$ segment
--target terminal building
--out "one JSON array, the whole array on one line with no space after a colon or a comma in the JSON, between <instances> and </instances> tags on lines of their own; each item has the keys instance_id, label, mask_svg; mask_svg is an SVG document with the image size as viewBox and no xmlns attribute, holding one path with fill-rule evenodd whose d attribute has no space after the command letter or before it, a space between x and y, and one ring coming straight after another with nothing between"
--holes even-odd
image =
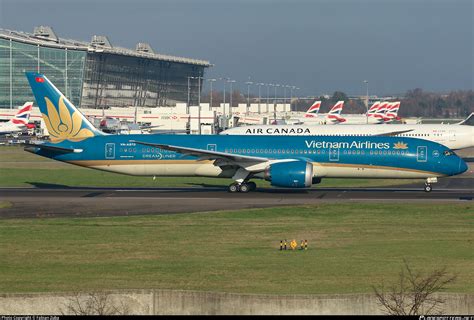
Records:
<instances>
[{"instance_id":1,"label":"terminal building","mask_svg":"<svg viewBox=\"0 0 474 320\"><path fill-rule=\"evenodd\" d=\"M0 108L15 108L27 101L35 101L24 73L26 71L36 71L44 74L78 107L90 109L108 109L114 107L165 107L174 106L178 103L197 103L198 92L202 87L202 80L206 68L212 65L207 61L173 56L156 53L148 43L137 43L135 50L113 46L106 36L93 36L91 42L86 42L59 38L50 27L41 26L35 28L32 34L23 32L0 29Z\"/></svg>"}]
</instances>

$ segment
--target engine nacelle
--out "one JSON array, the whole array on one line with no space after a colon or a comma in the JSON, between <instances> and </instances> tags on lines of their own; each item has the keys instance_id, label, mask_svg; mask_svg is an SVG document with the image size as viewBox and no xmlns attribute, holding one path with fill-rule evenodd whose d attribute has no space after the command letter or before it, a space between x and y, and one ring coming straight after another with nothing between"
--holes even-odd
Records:
<instances>
[{"instance_id":1,"label":"engine nacelle","mask_svg":"<svg viewBox=\"0 0 474 320\"><path fill-rule=\"evenodd\" d=\"M313 167L311 163L304 161L292 161L290 162L280 162L272 164L265 170L265 180L270 181L272 186L284 187L297 188L307 188L312 185L313 175Z\"/></svg>"}]
</instances>

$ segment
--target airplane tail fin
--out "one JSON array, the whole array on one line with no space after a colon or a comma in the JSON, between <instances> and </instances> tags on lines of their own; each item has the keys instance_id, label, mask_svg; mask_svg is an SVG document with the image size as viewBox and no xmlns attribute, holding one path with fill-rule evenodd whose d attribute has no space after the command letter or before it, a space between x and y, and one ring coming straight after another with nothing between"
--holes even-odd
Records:
<instances>
[{"instance_id":1,"label":"airplane tail fin","mask_svg":"<svg viewBox=\"0 0 474 320\"><path fill-rule=\"evenodd\" d=\"M400 105L400 103L398 100L397 102L389 103L389 104L385 113L384 121L387 122L391 122L394 120L399 120L402 118L398 117L398 113Z\"/></svg>"},{"instance_id":2,"label":"airplane tail fin","mask_svg":"<svg viewBox=\"0 0 474 320\"><path fill-rule=\"evenodd\" d=\"M378 108L373 114L372 116L380 123L383 123L385 119L385 114L387 110L389 103L390 102L381 102Z\"/></svg>"},{"instance_id":3,"label":"airplane tail fin","mask_svg":"<svg viewBox=\"0 0 474 320\"><path fill-rule=\"evenodd\" d=\"M27 126L28 124L33 104L33 102L27 102L21 107L20 107L17 113L9 122L15 125L20 126Z\"/></svg>"},{"instance_id":4,"label":"airplane tail fin","mask_svg":"<svg viewBox=\"0 0 474 320\"><path fill-rule=\"evenodd\" d=\"M335 123L339 123L344 122L347 120L345 118L341 116L342 108L343 110L344 101L338 101L329 112L327 115L327 119L332 122Z\"/></svg>"},{"instance_id":5,"label":"airplane tail fin","mask_svg":"<svg viewBox=\"0 0 474 320\"><path fill-rule=\"evenodd\" d=\"M376 101L368 110L367 115L369 116L373 116L373 115L378 109L380 105L380 101Z\"/></svg>"},{"instance_id":6,"label":"airplane tail fin","mask_svg":"<svg viewBox=\"0 0 474 320\"><path fill-rule=\"evenodd\" d=\"M50 135L51 143L60 142L65 140L74 141L80 141L93 136L103 135L105 134L95 128L79 110L53 85L45 75L27 71L26 75L38 105L42 114L43 119Z\"/></svg>"},{"instance_id":7,"label":"airplane tail fin","mask_svg":"<svg viewBox=\"0 0 474 320\"><path fill-rule=\"evenodd\" d=\"M305 114L304 117L306 118L310 118L317 117L321 105L321 101L315 101L309 108Z\"/></svg>"}]
</instances>

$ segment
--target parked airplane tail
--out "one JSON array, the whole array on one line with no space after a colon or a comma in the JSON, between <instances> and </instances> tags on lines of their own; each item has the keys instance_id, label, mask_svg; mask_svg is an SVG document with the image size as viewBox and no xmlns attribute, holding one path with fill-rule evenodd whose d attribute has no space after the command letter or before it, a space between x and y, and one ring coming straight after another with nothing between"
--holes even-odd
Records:
<instances>
[{"instance_id":1,"label":"parked airplane tail","mask_svg":"<svg viewBox=\"0 0 474 320\"><path fill-rule=\"evenodd\" d=\"M42 114L43 119L50 135L51 142L56 143L66 140L73 141L80 141L90 137L104 134L93 126L81 112L53 85L45 75L27 71L26 75L38 105Z\"/></svg>"},{"instance_id":2,"label":"parked airplane tail","mask_svg":"<svg viewBox=\"0 0 474 320\"><path fill-rule=\"evenodd\" d=\"M344 101L338 101L329 112L327 115L327 118L330 122L335 123L339 123L344 122L347 120L345 118L341 116L342 108L343 110Z\"/></svg>"},{"instance_id":3,"label":"parked airplane tail","mask_svg":"<svg viewBox=\"0 0 474 320\"><path fill-rule=\"evenodd\" d=\"M367 115L369 116L373 116L373 115L378 109L380 105L380 101L376 101L368 110Z\"/></svg>"},{"instance_id":4,"label":"parked airplane tail","mask_svg":"<svg viewBox=\"0 0 474 320\"><path fill-rule=\"evenodd\" d=\"M319 110L321 105L321 101L315 101L309 108L305 114L304 117L307 118L313 118L318 116Z\"/></svg>"},{"instance_id":5,"label":"parked airplane tail","mask_svg":"<svg viewBox=\"0 0 474 320\"><path fill-rule=\"evenodd\" d=\"M385 114L387 110L389 103L390 102L381 102L377 110L373 113L372 117L374 117L378 122L379 123L383 123L385 120Z\"/></svg>"},{"instance_id":6,"label":"parked airplane tail","mask_svg":"<svg viewBox=\"0 0 474 320\"><path fill-rule=\"evenodd\" d=\"M394 120L399 120L402 118L398 117L398 113L400 105L400 104L399 100L398 102L394 102L390 103L389 104L386 111L384 119L385 122L391 122Z\"/></svg>"},{"instance_id":7,"label":"parked airplane tail","mask_svg":"<svg viewBox=\"0 0 474 320\"><path fill-rule=\"evenodd\" d=\"M27 126L28 124L33 104L33 102L27 102L21 107L20 107L16 115L11 119L8 121L11 123L18 126Z\"/></svg>"}]
</instances>

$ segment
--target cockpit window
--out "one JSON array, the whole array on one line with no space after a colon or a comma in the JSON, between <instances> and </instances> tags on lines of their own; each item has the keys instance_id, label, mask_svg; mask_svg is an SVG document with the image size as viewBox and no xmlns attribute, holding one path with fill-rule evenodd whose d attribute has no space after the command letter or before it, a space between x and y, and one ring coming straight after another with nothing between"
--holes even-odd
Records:
<instances>
[{"instance_id":1,"label":"cockpit window","mask_svg":"<svg viewBox=\"0 0 474 320\"><path fill-rule=\"evenodd\" d=\"M444 155L447 156L451 156L456 154L454 152L450 150L446 150L445 152L444 150Z\"/></svg>"}]
</instances>

